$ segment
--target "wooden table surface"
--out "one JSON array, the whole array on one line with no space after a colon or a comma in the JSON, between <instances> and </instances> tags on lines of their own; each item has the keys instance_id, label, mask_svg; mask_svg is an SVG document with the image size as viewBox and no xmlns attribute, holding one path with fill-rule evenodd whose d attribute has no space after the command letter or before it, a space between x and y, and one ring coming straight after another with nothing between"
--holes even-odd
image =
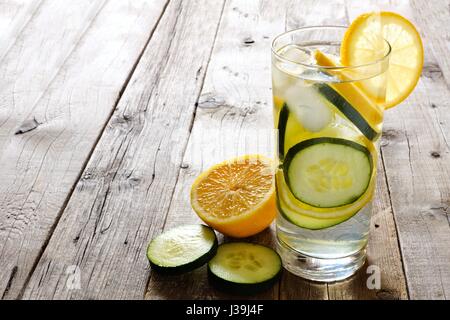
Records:
<instances>
[{"instance_id":1,"label":"wooden table surface","mask_svg":"<svg viewBox=\"0 0 450 320\"><path fill-rule=\"evenodd\" d=\"M417 1L216 0L109 0L0 0L0 296L4 299L197 299L235 298L216 291L209 286L204 267L183 276L163 277L151 271L145 253L149 239L167 229L182 224L200 222L189 205L189 185L200 172L215 163L242 153L272 154L271 126L270 42L276 34L305 25L346 24L362 12L380 8L395 10L412 19L421 32L425 47L425 64L421 79L413 94L400 106L386 113L379 164L378 185L368 251L368 265L377 265L381 272L381 289L368 289L366 267L347 281L327 284L309 282L285 272L280 282L272 290L249 298L262 299L450 299L450 91L450 1ZM273 246L273 228L249 240Z\"/></svg>"}]
</instances>

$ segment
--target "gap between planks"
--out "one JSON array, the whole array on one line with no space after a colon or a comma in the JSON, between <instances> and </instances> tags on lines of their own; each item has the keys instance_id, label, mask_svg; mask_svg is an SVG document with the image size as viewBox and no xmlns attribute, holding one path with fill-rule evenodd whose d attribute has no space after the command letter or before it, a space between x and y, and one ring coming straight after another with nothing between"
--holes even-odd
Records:
<instances>
[{"instance_id":1,"label":"gap between planks","mask_svg":"<svg viewBox=\"0 0 450 320\"><path fill-rule=\"evenodd\" d=\"M317 298L326 298L324 299L330 298L330 291L336 292L340 290L345 290L347 285L345 283L329 284L331 285L312 283L298 278L286 273L286 277L290 280L283 283L290 283L292 279L292 281L296 282L299 286L293 285L289 286L293 288L295 287L296 291L291 297L298 297L299 293L299 288L302 288L308 292L306 293L300 293L302 297ZM300 16L289 16L290 21L286 18L285 24L283 24L291 29L305 24L305 22L308 23L308 21L304 21L304 16L298 17ZM403 297L402 290L401 280L398 284L398 292L396 291L391 295L387 294L386 298L392 297L395 298L397 294L399 297ZM321 9L320 5L316 6L311 2L307 2L310 6L314 7L318 15L323 13ZM323 23L330 23L330 19L335 15L330 13L328 16L325 14L323 15L324 19ZM360 289L356 289L360 291L354 292L354 297L358 297L357 295L365 297L369 296ZM277 296L274 298L280 298L282 289L281 290L281 284L276 291ZM246 12L238 5L232 9L238 11L240 10ZM174 203L174 199L175 193L172 193L171 203ZM182 281L180 282L186 281L190 281L186 278L182 278L178 280ZM359 283L364 278L361 277L361 273L359 273ZM180 183L178 183L177 189L184 189L180 185ZM148 298L152 298L151 292L148 292ZM358 287L358 283L354 283L353 287ZM196 272L195 275L201 277L201 274ZM389 210L387 219L392 212L392 211ZM156 282L163 281L162 279L157 279ZM302 7L305 8L305 3L302 3ZM311 14L312 18L316 19L315 18L314 14ZM222 119L227 115L225 112L225 116L222 118L221 122L225 120ZM361 285L362 287L364 282L365 285L365 281L362 281ZM169 214L173 210L169 208ZM159 289L151 288L151 291ZM232 1L234 3L240 3L237 1ZM209 71L207 76L211 76ZM219 97L219 101L221 97L219 93L218 99ZM165 217L167 223L168 216ZM329 8L330 12L334 9ZM354 280L350 280L350 284L352 284L352 281ZM284 17L288 17L286 13ZM296 10L292 10L289 12L296 11ZM299 13L302 10L297 10ZM199 121L196 116L196 121ZM391 223L391 220L386 223ZM163 285L161 282L159 286ZM225 106L226 104L225 100L224 102ZM192 136L192 132L189 134ZM190 276L194 277L194 274ZM346 12L346 17L348 14ZM158 287L158 284L155 285ZM218 112L220 113L220 109ZM186 155L186 151L184 154Z\"/></svg>"},{"instance_id":2,"label":"gap between planks","mask_svg":"<svg viewBox=\"0 0 450 320\"><path fill-rule=\"evenodd\" d=\"M200 96L204 85L206 76L211 58L216 42L217 36L222 20L225 5L227 0L224 0L222 6L218 23L216 29L213 42L205 68L205 72L204 72L200 86L200 89L195 102L194 107L193 113L190 125L188 130L189 134L188 138L186 140L185 144L181 153L181 159L183 159L185 155L187 148L189 140L190 135L192 132L192 128L194 124ZM180 165L172 192L171 197L164 220L163 224L161 228L163 230L167 222L168 213L172 204L173 199L176 188L179 178L182 169ZM142 296L145 300L146 291L152 278L152 272L150 272L147 283L144 289ZM197 73L200 71L198 69Z\"/></svg>"},{"instance_id":3,"label":"gap between planks","mask_svg":"<svg viewBox=\"0 0 450 320\"><path fill-rule=\"evenodd\" d=\"M161 144L161 139L166 140L174 137L176 127L188 128L191 122L192 110L201 80L196 73L197 67L191 68L192 64L205 67L219 17L221 7L202 7L199 2L186 4L179 1L171 1L164 16L145 53L119 104L117 111L110 121L110 125L97 146L85 171L88 175L99 171L99 175L83 178L77 187L27 288L24 296L78 297L107 296L139 297L141 285L145 286L148 279L148 261L141 254L142 245L163 220L163 214L170 199L170 192L178 171L167 174L166 168L176 164L166 161L172 149L170 143ZM64 286L64 267L76 263L90 276L85 291L67 292ZM104 234L97 229L104 220L114 219L112 230L119 226L121 233L116 230ZM196 18L194 14L200 12L206 16L207 23ZM186 83L185 91L177 90L188 78L193 80ZM134 128L130 138L122 129ZM176 151L176 162L184 144L180 144ZM123 264L124 255L128 257L129 268ZM103 194L105 189L112 194L105 199ZM115 255L106 254L104 250L113 250ZM185 112L180 106L189 106L189 112ZM199 40L206 45L200 47L195 45ZM154 159L149 155L158 157L156 170ZM125 206L116 202L125 201L129 205ZM97 196L90 190L98 188ZM150 199L154 193L159 200ZM179 52L190 52L187 57ZM147 204L142 207L139 198ZM161 199L161 187L165 187ZM111 272L103 273L105 267ZM172 36L174 41L165 41ZM109 239L104 247L104 238ZM118 151L119 144L125 146ZM159 154L158 142L162 149ZM159 110L162 118L157 118ZM152 176L156 173L154 184ZM117 181L110 178L117 176ZM111 145L116 151L110 150ZM159 129L161 133L155 136Z\"/></svg>"},{"instance_id":4,"label":"gap between planks","mask_svg":"<svg viewBox=\"0 0 450 320\"><path fill-rule=\"evenodd\" d=\"M5 179L8 173L15 173L17 178L6 180L6 187L1 190L10 200L2 199L2 207L7 214L1 216L3 227L1 237L5 236L0 263L5 270L13 270L10 274L1 276L2 295L5 299L16 297L20 294L41 249L42 244L47 242L49 232L80 170L68 170L81 167L90 150L83 145L85 151L76 159L71 148L61 148L68 153L59 153L61 144L54 146L55 139L44 141L55 129L63 133L66 127L71 125L73 118L65 119L63 127L51 117L37 130L23 135L10 135L15 122L22 121L22 114L34 112L48 118L46 112L65 112L68 104L70 118L73 114L70 106L77 105L79 112L86 106L93 106L95 113L77 135L66 134L62 141L73 141L78 149L81 140L89 133L96 133L87 140L89 146L93 143L122 87L123 83L129 76L129 72L147 40L147 36L160 14L165 1L151 2L147 0L125 4L118 1L109 1L95 28L91 27L105 2L101 1L80 3L48 2L26 29L20 28L25 33L4 60L11 79L16 79L22 94L13 118L7 116L6 125L0 128L2 141L8 142L8 152L3 152L4 159L20 159L26 170L14 165L3 167L0 173ZM16 60L26 53L35 51L36 44L45 45L41 58L35 54L36 60L16 65ZM96 49L97 53L103 56L103 60L86 60L90 53L88 48ZM51 161L55 156L58 160L69 154L67 165L54 165ZM2 96L9 98L10 91L13 85L2 88ZM20 191L10 192L10 186L15 184L18 179L23 180L17 185ZM69 27L64 18L68 13L73 15ZM42 140L49 146L36 150L36 141L38 146ZM104 72L97 76L91 76L91 71L97 69ZM82 78L84 86L79 85L68 75L74 75L76 81ZM45 33L48 24L56 28L53 32ZM123 19L120 23L112 20L120 13ZM55 40L60 38L58 50L53 50ZM39 165L30 167L31 157L35 157L35 150L37 159L31 159ZM97 39L108 39L107 43L103 45L98 43ZM78 97L82 96L79 101L71 101L73 93ZM137 10L143 6L148 9L145 14ZM97 92L93 99L87 98L91 92ZM22 181L31 182L31 190ZM18 67L21 72L13 73L14 67ZM50 179L55 176L60 177L56 182ZM103 120L94 126L96 118ZM80 66L85 67L84 72L79 72ZM115 71L115 78L107 75ZM37 139L28 144L33 137L42 137ZM108 32L104 29L113 22ZM129 28L120 28L125 22ZM54 73L62 75L55 80ZM48 166L57 171L48 172ZM60 17L55 18L55 12L60 13ZM86 37L87 28L92 28ZM89 114L90 109L86 108L85 114ZM24 203L21 195L27 196ZM58 103L49 105L50 100ZM45 171L47 179L42 180ZM51 202L47 192L52 194ZM79 37L84 37L85 41L80 41ZM32 180L26 181L31 174ZM83 119L81 113L75 113ZM40 177L40 184L35 184ZM32 192L33 197L27 202ZM45 19L49 14L53 17ZM49 184L48 180L57 184ZM91 90L89 85L96 87ZM27 161L21 160L22 155ZM11 215L13 219L7 221ZM14 228L14 233L10 232Z\"/></svg>"},{"instance_id":5,"label":"gap between planks","mask_svg":"<svg viewBox=\"0 0 450 320\"><path fill-rule=\"evenodd\" d=\"M60 71L76 49L81 40L86 34L93 24L93 23L106 4L106 0L103 0L101 5L96 9L94 14L85 28L82 30L80 35L76 41L72 44L70 49L62 60L59 67L54 72L46 84L45 88L36 99L36 104L40 101L55 80ZM30 24L37 15L42 6L45 1L40 1L35 9L20 29L14 36L14 41L6 48L1 57L0 63L2 63L11 49L25 31ZM2 294L2 300L6 297L11 287L13 281L17 273L18 266L15 266L12 270L6 286ZM23 286L19 292L18 297L20 298L25 286ZM38 258L39 258L43 251L41 246L38 253ZM28 281L31 276L32 272L29 272L25 281ZM37 265L38 259L33 262L33 269ZM36 124L35 128L39 125L34 117L33 120ZM48 241L50 234L44 243L45 245ZM26 133L24 132L16 131L16 134L21 133ZM49 230L53 231L53 227Z\"/></svg>"},{"instance_id":6,"label":"gap between planks","mask_svg":"<svg viewBox=\"0 0 450 320\"><path fill-rule=\"evenodd\" d=\"M395 215L390 188L388 177L386 171L385 158L384 160L383 149L381 145L380 144L379 151L379 157L381 161L380 165L382 165L383 169L384 178L387 189L388 198L394 221L394 225L395 229L398 248L400 254L401 260L400 258L402 270L404 275L405 287L407 299L410 299L410 295L409 291L408 280L406 276L405 264L403 258L403 254L401 245L399 237L399 232L397 224L398 223Z\"/></svg>"},{"instance_id":7,"label":"gap between planks","mask_svg":"<svg viewBox=\"0 0 450 320\"><path fill-rule=\"evenodd\" d=\"M192 130L195 120L199 102L200 98L203 88L208 70L209 65L211 58L216 42L218 33L222 20L224 10L227 0L224 0L222 6L220 14L219 20L214 36L213 43L211 49L209 53L208 60L205 67L205 71L203 75L199 90L199 92L195 101L192 118L189 127L188 131L189 133L181 153L181 159L184 159L187 149L190 136L192 134ZM166 224L168 216L168 213L172 204L174 193L176 188L174 187L172 191L171 197L165 218L164 219L163 225L161 229L163 230ZM182 169L180 165L175 182L174 186L176 186L178 182ZM144 294L145 297L145 291Z\"/></svg>"},{"instance_id":8,"label":"gap between planks","mask_svg":"<svg viewBox=\"0 0 450 320\"><path fill-rule=\"evenodd\" d=\"M93 146L85 160L74 183L73 184L61 208L58 213L55 221L52 226L44 243L23 286L17 298L21 299L28 284L50 240L52 235L62 216L64 211L68 204L77 184L78 184L94 151L104 132L130 80L146 49L166 10L170 0L167 0L164 5L162 11L155 24L148 35L146 42L129 72L128 76L123 84L107 118L96 139ZM91 22L90 27L93 23L100 12L104 7L107 1L105 1L93 20ZM81 41L89 28L87 28L78 42Z\"/></svg>"}]
</instances>

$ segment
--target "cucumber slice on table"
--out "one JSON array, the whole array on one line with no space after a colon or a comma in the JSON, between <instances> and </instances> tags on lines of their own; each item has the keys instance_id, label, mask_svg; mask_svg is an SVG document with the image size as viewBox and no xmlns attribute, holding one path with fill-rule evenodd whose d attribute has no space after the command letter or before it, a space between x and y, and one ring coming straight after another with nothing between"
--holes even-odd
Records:
<instances>
[{"instance_id":1,"label":"cucumber slice on table","mask_svg":"<svg viewBox=\"0 0 450 320\"><path fill-rule=\"evenodd\" d=\"M353 106L342 96L338 92L328 85L324 84L319 84L318 89L319 93L324 97L335 107L347 118L359 129L364 136L371 141L375 140L379 136L379 132L372 128L372 127L360 113L357 108Z\"/></svg>"},{"instance_id":2,"label":"cucumber slice on table","mask_svg":"<svg viewBox=\"0 0 450 320\"><path fill-rule=\"evenodd\" d=\"M299 143L291 148L286 155L283 167L284 178L292 193L298 200L315 207L328 208L343 206L354 202L360 198L368 188L371 180L373 167L372 156L367 148L355 142L339 138L324 137L306 140Z\"/></svg>"},{"instance_id":3,"label":"cucumber slice on table","mask_svg":"<svg viewBox=\"0 0 450 320\"><path fill-rule=\"evenodd\" d=\"M217 238L213 229L204 225L187 225L175 228L163 233L152 240L149 244L147 251L147 256L153 269L159 273L178 274L194 270L208 262L215 254L217 250L218 244Z\"/></svg>"},{"instance_id":4,"label":"cucumber slice on table","mask_svg":"<svg viewBox=\"0 0 450 320\"><path fill-rule=\"evenodd\" d=\"M260 245L250 243L238 242L233 242L220 245L214 258L209 261L208 266L208 276L212 284L223 291L239 294L251 294L269 289L280 277L282 269L281 258L273 249Z\"/></svg>"}]
</instances>

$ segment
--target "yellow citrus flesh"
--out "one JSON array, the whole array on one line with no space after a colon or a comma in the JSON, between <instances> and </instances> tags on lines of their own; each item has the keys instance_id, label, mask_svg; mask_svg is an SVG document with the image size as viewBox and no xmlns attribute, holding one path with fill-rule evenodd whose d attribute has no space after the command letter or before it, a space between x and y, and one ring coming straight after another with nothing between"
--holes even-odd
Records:
<instances>
[{"instance_id":1,"label":"yellow citrus flesh","mask_svg":"<svg viewBox=\"0 0 450 320\"><path fill-rule=\"evenodd\" d=\"M344 82L329 84L331 86L340 94L353 106L357 108L357 109L369 124L371 124L373 128L382 129L380 128L383 118L383 113L375 102L368 97L358 84L357 82ZM318 65L328 67L336 67L339 65L329 57L317 49L314 55ZM351 75L348 75L344 72L335 73L335 75L345 81L351 80ZM333 73L333 71L326 71Z\"/></svg>"},{"instance_id":2,"label":"yellow citrus flesh","mask_svg":"<svg viewBox=\"0 0 450 320\"><path fill-rule=\"evenodd\" d=\"M260 155L246 155L217 164L202 173L194 182L191 188L191 204L193 209L204 222L218 231L226 235L239 238L251 236L263 230L269 226L275 217L276 213L275 192L272 160Z\"/></svg>"},{"instance_id":3,"label":"yellow citrus flesh","mask_svg":"<svg viewBox=\"0 0 450 320\"><path fill-rule=\"evenodd\" d=\"M274 106L277 110L281 110L282 107L284 103L283 99L277 96L274 96L273 99Z\"/></svg>"},{"instance_id":4,"label":"yellow citrus flesh","mask_svg":"<svg viewBox=\"0 0 450 320\"><path fill-rule=\"evenodd\" d=\"M412 23L405 18L393 12L376 12L364 14L355 19L347 30L341 45L341 62L345 65L352 66L368 64L381 59L387 52L384 39L388 41L391 47L386 82L386 94L385 99L379 96L379 79L367 80L363 84L365 92L377 101L384 101L382 108L386 109L397 105L409 96L419 80L423 65L423 45L419 34Z\"/></svg>"}]
</instances>

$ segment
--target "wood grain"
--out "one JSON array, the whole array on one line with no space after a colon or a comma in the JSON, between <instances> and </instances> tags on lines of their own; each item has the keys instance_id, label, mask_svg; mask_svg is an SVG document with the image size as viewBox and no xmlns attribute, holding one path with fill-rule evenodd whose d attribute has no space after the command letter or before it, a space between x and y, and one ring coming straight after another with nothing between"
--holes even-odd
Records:
<instances>
[{"instance_id":1,"label":"wood grain","mask_svg":"<svg viewBox=\"0 0 450 320\"><path fill-rule=\"evenodd\" d=\"M447 87L450 91L450 62L448 58L448 54L450 47L450 29L446 26L450 25L450 0L434 1L429 1L411 0L411 11L415 12L414 18L423 36L425 37L427 52L433 56L443 75Z\"/></svg>"},{"instance_id":2,"label":"wood grain","mask_svg":"<svg viewBox=\"0 0 450 320\"><path fill-rule=\"evenodd\" d=\"M270 41L277 33L307 25L346 24L361 13L376 10L392 10L403 14L416 24L424 39L426 59L422 77L414 93L400 106L386 112L368 253L368 263L353 277L343 282L324 284L309 282L285 272L280 283L271 290L250 299L450 299L450 128L450 66L448 61L450 1L389 0L353 1L236 0L194 1L171 0L105 1L44 1L4 0L0 4L0 161L0 295L3 299L101 299L222 299L243 298L220 293L209 286L204 267L182 276L165 277L152 273L145 258L146 245L152 237L171 227L200 221L190 208L189 189L194 178L211 164L245 153L273 154L270 76ZM369 290L366 285L368 264L379 266L381 273L381 290ZM274 227L246 240L270 245L274 243ZM81 283L79 289L71 281L79 274Z\"/></svg>"},{"instance_id":3,"label":"wood grain","mask_svg":"<svg viewBox=\"0 0 450 320\"><path fill-rule=\"evenodd\" d=\"M392 110L386 122L386 126L391 138L388 144L383 147L383 159L385 164L404 262L409 292L411 299L450 299L450 294L450 221L449 217L450 197L450 129L449 101L450 95L448 77L450 73L448 62L444 57L448 56L448 40L446 36L447 29L442 27L449 22L448 13L449 5L448 1L424 3L415 1L413 5L413 20L421 33L425 48L425 63L421 79L415 91L402 106Z\"/></svg>"},{"instance_id":4,"label":"wood grain","mask_svg":"<svg viewBox=\"0 0 450 320\"><path fill-rule=\"evenodd\" d=\"M324 6L316 1L292 2L273 8L263 1L258 5L252 6L247 3L236 1L226 5L223 21L206 79L180 175L166 222L165 229L181 224L199 222L190 209L189 198L189 188L194 178L209 166L224 159L246 153L255 153L272 154L272 141L264 140L269 131L260 128L271 128L271 109L270 84L266 82L270 77L270 72L266 69L270 62L261 49L261 40L265 49L269 49L270 41L264 41L267 37L272 38L286 28L293 29L303 25L318 23L345 23L347 13L342 3ZM406 291L395 231L389 199L383 198L385 201L375 208L378 220L383 221L383 228L371 239L375 249L369 250L369 255L373 256L373 263L383 263L382 284L381 293L367 289L366 282L367 276L364 269L358 276L345 283L329 285L309 282L285 272L279 287L270 292L250 298L311 299L367 299L375 297L405 298ZM147 294L147 299L204 298L230 298L230 296L219 293L209 286L203 270L181 276L174 280L156 275L152 276ZM274 241L273 229L268 231L248 241L256 241L272 245ZM250 45L239 46L236 39L250 39L255 42ZM258 16L258 23L249 23L249 18ZM387 195L386 184L381 184L381 192ZM265 70L257 73L247 70ZM249 67L248 56L253 62ZM236 29L236 25L246 27ZM393 250L383 251L386 247ZM285 17L285 22L279 17ZM230 43L237 43L233 47Z\"/></svg>"},{"instance_id":5,"label":"wood grain","mask_svg":"<svg viewBox=\"0 0 450 320\"><path fill-rule=\"evenodd\" d=\"M132 1L127 2L115 0L107 3L103 1L48 1L41 6L19 34L1 63L0 94L1 99L0 146L1 151L0 186L0 270L0 293L5 300L19 296L47 241L71 191L115 104L128 77L164 7L164 1ZM16 128L35 122L35 129L15 136Z\"/></svg>"},{"instance_id":6,"label":"wood grain","mask_svg":"<svg viewBox=\"0 0 450 320\"><path fill-rule=\"evenodd\" d=\"M232 0L227 2L200 98L187 148L183 159L183 163L163 230L182 224L201 222L190 207L189 197L191 183L198 174L213 164L238 155L250 153L261 153L271 156L273 147L271 139L273 134L271 117L270 40L284 29L284 21L285 9L284 2ZM225 298L229 299L234 297L214 290L208 283L205 268L172 280L152 273L146 299L210 299ZM274 234L272 229L247 240L273 246ZM278 299L278 286L271 291L251 297L257 299Z\"/></svg>"},{"instance_id":7,"label":"wood grain","mask_svg":"<svg viewBox=\"0 0 450 320\"><path fill-rule=\"evenodd\" d=\"M41 0L5 0L0 3L0 44L1 42L0 51L0 60L1 62L8 51L16 41L23 30L32 19L32 18L37 12L43 1Z\"/></svg>"},{"instance_id":8,"label":"wood grain","mask_svg":"<svg viewBox=\"0 0 450 320\"><path fill-rule=\"evenodd\" d=\"M397 228L400 247L404 265L409 296L412 299L448 299L450 295L450 249L448 245L450 241L449 223L450 189L449 180L450 176L449 145L450 134L449 97L449 80L450 71L448 61L448 28L442 27L449 24L449 1L373 1L380 9L396 11L412 21L421 34L425 48L425 63L421 79L415 90L409 98L399 106L386 112L384 130L384 140L381 146L382 161L386 172L386 178Z\"/></svg>"},{"instance_id":9,"label":"wood grain","mask_svg":"<svg viewBox=\"0 0 450 320\"><path fill-rule=\"evenodd\" d=\"M390 136L389 143L381 149L385 165L393 207L397 224L409 291L411 299L445 299L449 297L450 283L450 271L448 267L450 259L450 249L448 245L450 239L448 209L450 202L450 163L448 159L450 153L447 141L449 135L443 131L450 123L448 113L450 95L441 75L434 79L424 76L412 96L397 110L393 110L390 117L386 120L386 129ZM445 110L434 110L438 108Z\"/></svg>"},{"instance_id":10,"label":"wood grain","mask_svg":"<svg viewBox=\"0 0 450 320\"><path fill-rule=\"evenodd\" d=\"M0 71L2 75L0 79L0 149L4 152L0 153L0 161L4 162L9 150L14 148L13 134L20 125L29 117L36 103L42 96L63 66L66 60L70 56L98 13L104 5L104 1L53 1L42 4L33 2L26 4L16 3L21 9L10 22L4 18L9 27L2 35L3 41L0 53Z\"/></svg>"},{"instance_id":11,"label":"wood grain","mask_svg":"<svg viewBox=\"0 0 450 320\"><path fill-rule=\"evenodd\" d=\"M155 31L131 80L111 118L49 242L25 291L24 298L79 299L138 299L143 297L150 273L145 253L148 240L161 230L170 203L187 137L179 134L189 130L196 100L200 91L223 6L223 1L175 1L170 2ZM81 287L77 291L67 286L67 271L72 265L80 269Z\"/></svg>"},{"instance_id":12,"label":"wood grain","mask_svg":"<svg viewBox=\"0 0 450 320\"><path fill-rule=\"evenodd\" d=\"M405 278L401 254L398 245L398 241L397 230L394 218L390 195L390 191L386 179L385 165L383 161L379 161L377 175L377 187L374 199L373 208L367 253L368 258L366 264L354 276L347 280L336 283L328 284L328 289L329 299L385 299L389 300L408 299L408 291ZM409 16L411 12L405 12L408 10L398 2L393 9L387 1L376 1L358 2L358 3L346 1L345 6L345 24L349 24L358 16L363 13L380 10L391 10L396 11L400 10ZM376 267L380 270L381 289L369 289L367 285L367 281L370 274L369 266ZM390 135L383 134L380 145L383 146L389 143ZM385 115L386 119L390 116L388 111ZM379 160L382 160L380 155Z\"/></svg>"}]
</instances>

